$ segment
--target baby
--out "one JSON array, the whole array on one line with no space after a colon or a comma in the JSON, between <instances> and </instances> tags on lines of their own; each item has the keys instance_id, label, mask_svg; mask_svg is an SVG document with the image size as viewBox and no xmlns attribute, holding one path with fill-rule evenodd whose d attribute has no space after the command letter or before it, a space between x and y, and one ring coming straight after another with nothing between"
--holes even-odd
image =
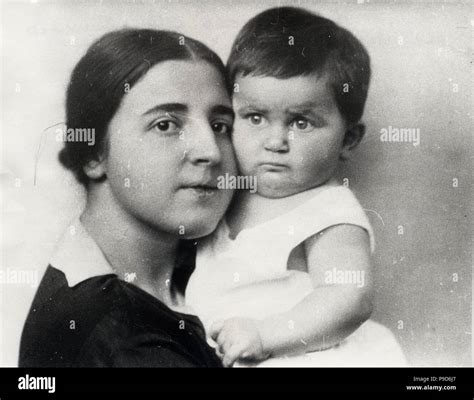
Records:
<instances>
[{"instance_id":1,"label":"baby","mask_svg":"<svg viewBox=\"0 0 474 400\"><path fill-rule=\"evenodd\" d=\"M334 175L339 162L347 158L364 136L364 126L360 121L367 96L370 77L370 60L364 46L349 32L327 19L298 8L283 7L268 10L251 19L240 32L234 43L228 63L228 73L234 85L233 104L236 117L232 139L241 175L256 177L257 192L238 191L230 210L213 235L200 242L195 268L186 291L187 302L201 319L225 366L242 365L277 366L380 365L404 365L403 354L388 328L369 320L372 310L373 285L370 259L374 246L372 229L364 211L349 188L337 184Z\"/></svg>"}]
</instances>

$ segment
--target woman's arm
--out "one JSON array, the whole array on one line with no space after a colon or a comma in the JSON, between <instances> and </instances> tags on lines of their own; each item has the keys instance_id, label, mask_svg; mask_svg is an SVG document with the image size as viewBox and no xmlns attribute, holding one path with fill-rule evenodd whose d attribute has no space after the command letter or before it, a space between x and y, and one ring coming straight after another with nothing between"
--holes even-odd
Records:
<instances>
[{"instance_id":1,"label":"woman's arm","mask_svg":"<svg viewBox=\"0 0 474 400\"><path fill-rule=\"evenodd\" d=\"M165 367L169 368L196 367L222 367L222 364L216 355L213 349L209 347L200 331L194 328L194 322L188 318L180 320L173 317L170 310L165 311L157 307L148 309L137 303L137 307L123 307L116 309L104 316L94 328L83 345L73 365L77 367ZM178 325L182 322L183 329Z\"/></svg>"},{"instance_id":2,"label":"woman's arm","mask_svg":"<svg viewBox=\"0 0 474 400\"><path fill-rule=\"evenodd\" d=\"M94 334L87 346L82 350L80 355L73 365L77 367L149 367L157 368L162 367L182 368L183 367L202 367L203 365L184 352L176 345L165 339L163 335L154 334L140 335L120 341L114 339L110 340L110 335L106 338L101 338L99 334Z\"/></svg>"}]
</instances>

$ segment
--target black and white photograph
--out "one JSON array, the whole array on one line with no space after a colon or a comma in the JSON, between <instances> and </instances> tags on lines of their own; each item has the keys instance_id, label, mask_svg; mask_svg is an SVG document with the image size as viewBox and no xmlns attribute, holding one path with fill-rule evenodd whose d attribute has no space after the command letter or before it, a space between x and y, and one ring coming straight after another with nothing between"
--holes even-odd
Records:
<instances>
[{"instance_id":1,"label":"black and white photograph","mask_svg":"<svg viewBox=\"0 0 474 400\"><path fill-rule=\"evenodd\" d=\"M260 374L261 369L280 368L281 376L310 368L320 371L399 371L416 371L400 383L400 392L421 391L448 395L460 390L456 375L473 366L472 326L472 235L473 41L474 17L472 1L376 0L5 0L1 2L1 62L0 371L15 371L14 393L60 393L55 371L90 368L118 371L125 368L159 368L240 369L226 376ZM424 368L441 368L439 373L424 373Z\"/></svg>"}]
</instances>

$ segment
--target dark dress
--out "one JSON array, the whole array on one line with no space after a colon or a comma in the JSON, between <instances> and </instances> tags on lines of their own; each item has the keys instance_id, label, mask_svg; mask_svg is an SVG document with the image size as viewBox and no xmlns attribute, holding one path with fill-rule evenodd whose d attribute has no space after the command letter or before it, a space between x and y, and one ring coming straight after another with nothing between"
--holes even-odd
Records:
<instances>
[{"instance_id":1,"label":"dark dress","mask_svg":"<svg viewBox=\"0 0 474 400\"><path fill-rule=\"evenodd\" d=\"M21 340L19 362L19 367L221 367L222 365L214 350L206 344L204 330L198 318L193 316L174 312L161 302L134 285L118 279L116 275L102 275L85 280L73 287L69 287L64 273L49 265L38 289L24 327Z\"/></svg>"}]
</instances>

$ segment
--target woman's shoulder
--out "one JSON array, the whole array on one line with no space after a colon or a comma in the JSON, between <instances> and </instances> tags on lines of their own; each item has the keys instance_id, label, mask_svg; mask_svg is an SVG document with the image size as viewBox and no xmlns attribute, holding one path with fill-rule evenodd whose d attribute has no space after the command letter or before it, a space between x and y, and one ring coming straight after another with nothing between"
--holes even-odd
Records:
<instances>
[{"instance_id":1,"label":"woman's shoulder","mask_svg":"<svg viewBox=\"0 0 474 400\"><path fill-rule=\"evenodd\" d=\"M53 326L55 322L62 325L65 318L70 317L70 329L74 330L80 320L82 332L86 326L93 324L105 314L117 307L123 307L129 300L121 292L116 275L110 274L93 277L71 287L68 282L64 273L50 265L46 270L38 288L30 310L27 322L31 319L38 319ZM40 318L44 315L49 315L49 319L45 322Z\"/></svg>"},{"instance_id":2,"label":"woman's shoulder","mask_svg":"<svg viewBox=\"0 0 474 400\"><path fill-rule=\"evenodd\" d=\"M35 297L23 331L20 353L20 366L130 366L152 365L159 366L164 360L168 360L167 365L174 362L185 365L194 363L199 364L199 356L193 356L193 345L204 347L198 337L202 335L199 322L192 317L175 313L158 300L130 284L119 279L114 275L106 275L90 278L72 287L68 286L66 278L62 272L50 266L46 272ZM167 353L167 357L157 354L153 355L153 348L161 349L161 353ZM195 343L191 343L187 337L196 337ZM147 353L141 354L142 349L149 349Z\"/></svg>"},{"instance_id":3,"label":"woman's shoulder","mask_svg":"<svg viewBox=\"0 0 474 400\"><path fill-rule=\"evenodd\" d=\"M129 318L137 319L149 309L163 316L173 317L177 315L160 301L137 287L120 279L114 274L99 275L87 279L70 287L64 272L49 265L39 286L31 309L35 312L50 312L54 309L55 313L49 315L76 314L91 320L100 319L103 315L118 309ZM142 313L136 312L137 307Z\"/></svg>"},{"instance_id":4,"label":"woman's shoulder","mask_svg":"<svg viewBox=\"0 0 474 400\"><path fill-rule=\"evenodd\" d=\"M114 275L108 275L98 276L84 281L70 288L64 273L50 265L47 269L38 288L23 328L20 349L20 366L31 367L52 366L70 366L77 355L79 349L103 317L124 302L124 298L113 293L116 292Z\"/></svg>"}]
</instances>

